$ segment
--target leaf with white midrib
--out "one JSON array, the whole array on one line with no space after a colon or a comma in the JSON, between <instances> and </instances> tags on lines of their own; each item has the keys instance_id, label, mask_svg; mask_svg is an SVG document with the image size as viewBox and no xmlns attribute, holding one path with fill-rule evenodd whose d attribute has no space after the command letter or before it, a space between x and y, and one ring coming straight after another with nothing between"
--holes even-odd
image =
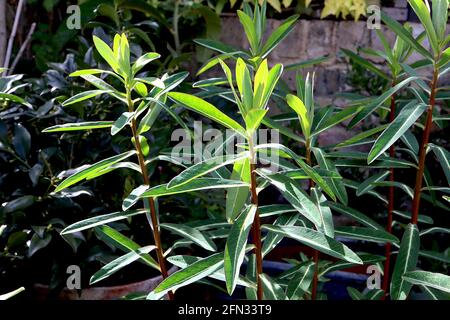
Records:
<instances>
[{"instance_id":1,"label":"leaf with white midrib","mask_svg":"<svg viewBox=\"0 0 450 320\"><path fill-rule=\"evenodd\" d=\"M385 179L389 174L389 171L382 171L370 177L363 181L358 187L356 193L357 196L360 196L366 193L374 188L373 184L372 183L381 181Z\"/></svg>"},{"instance_id":2,"label":"leaf with white midrib","mask_svg":"<svg viewBox=\"0 0 450 320\"><path fill-rule=\"evenodd\" d=\"M343 244L315 230L303 227L293 226L280 226L264 225L260 228L270 231L276 232L298 241L319 251L334 257L358 264L362 264L361 259L351 250Z\"/></svg>"},{"instance_id":3,"label":"leaf with white midrib","mask_svg":"<svg viewBox=\"0 0 450 320\"><path fill-rule=\"evenodd\" d=\"M397 258L392 276L390 291L392 299L397 300L403 300L407 298L412 285L401 278L406 272L411 271L415 268L417 263L420 243L419 232L417 226L413 224L409 224L406 229L402 239L399 252Z\"/></svg>"},{"instance_id":4,"label":"leaf with white midrib","mask_svg":"<svg viewBox=\"0 0 450 320\"><path fill-rule=\"evenodd\" d=\"M412 101L403 108L398 115L381 134L377 139L371 149L368 156L368 164L372 163L376 159L402 136L404 132L408 130L422 114L427 108L427 104L419 103L416 101Z\"/></svg>"},{"instance_id":5,"label":"leaf with white midrib","mask_svg":"<svg viewBox=\"0 0 450 320\"><path fill-rule=\"evenodd\" d=\"M208 237L197 229L184 225L169 223L160 223L160 227L170 231L192 241L203 248L209 251L213 251L213 252L217 250L217 248L213 241Z\"/></svg>"},{"instance_id":6,"label":"leaf with white midrib","mask_svg":"<svg viewBox=\"0 0 450 320\"><path fill-rule=\"evenodd\" d=\"M94 227L105 224L129 218L129 217L145 213L147 211L143 209L141 210L125 211L121 211L92 217L75 223L67 227L60 232L61 235L66 234L77 232Z\"/></svg>"},{"instance_id":7,"label":"leaf with white midrib","mask_svg":"<svg viewBox=\"0 0 450 320\"><path fill-rule=\"evenodd\" d=\"M317 226L320 227L322 223L320 213L317 207L309 197L302 189L301 185L294 180L280 174L275 173L269 175L259 169L255 170L259 175L267 180L272 184L279 189L282 194L291 205L295 208L303 215Z\"/></svg>"},{"instance_id":8,"label":"leaf with white midrib","mask_svg":"<svg viewBox=\"0 0 450 320\"><path fill-rule=\"evenodd\" d=\"M343 205L338 203L328 202L328 205L334 210L335 210L340 213L351 217L352 218L356 221L364 225L374 229L380 230L384 230L384 228L379 224L364 214L352 208Z\"/></svg>"},{"instance_id":9,"label":"leaf with white midrib","mask_svg":"<svg viewBox=\"0 0 450 320\"><path fill-rule=\"evenodd\" d=\"M393 243L398 243L399 239L393 235L383 230L378 229L378 230L370 228L362 227L346 226L342 226L335 229L335 235L343 237L348 238L368 241L380 243L384 243L388 242Z\"/></svg>"},{"instance_id":10,"label":"leaf with white midrib","mask_svg":"<svg viewBox=\"0 0 450 320\"><path fill-rule=\"evenodd\" d=\"M306 292L307 292L312 281L314 276L315 266L314 262L308 262L299 269L293 279L289 283L286 292L287 296L291 299L299 299Z\"/></svg>"},{"instance_id":11,"label":"leaf with white midrib","mask_svg":"<svg viewBox=\"0 0 450 320\"><path fill-rule=\"evenodd\" d=\"M226 243L224 254L224 267L226 279L227 292L231 295L234 291L239 274L240 268L244 258L248 235L257 209L256 205L251 205L244 209L242 213L238 217L233 224Z\"/></svg>"},{"instance_id":12,"label":"leaf with white midrib","mask_svg":"<svg viewBox=\"0 0 450 320\"><path fill-rule=\"evenodd\" d=\"M186 169L180 173L170 181L166 186L170 189L185 184L195 179L203 176L220 168L224 166L246 158L247 158L249 153L245 152L237 155L229 156L220 156L207 159L192 166Z\"/></svg>"},{"instance_id":13,"label":"leaf with white midrib","mask_svg":"<svg viewBox=\"0 0 450 320\"><path fill-rule=\"evenodd\" d=\"M325 179L332 189L334 193L341 202L345 205L347 205L348 201L347 193L345 187L344 183L339 179L325 178ZM312 150L321 168L322 168L335 173L340 177L341 177L337 169L334 165L330 160L326 158L326 156L322 150L318 148L312 148Z\"/></svg>"},{"instance_id":14,"label":"leaf with white midrib","mask_svg":"<svg viewBox=\"0 0 450 320\"><path fill-rule=\"evenodd\" d=\"M223 266L223 253L217 253L208 257L201 259L186 267L172 274L167 278L162 281L152 292L160 295L172 290L173 291L180 287L188 285L208 276L216 271Z\"/></svg>"},{"instance_id":15,"label":"leaf with white midrib","mask_svg":"<svg viewBox=\"0 0 450 320\"><path fill-rule=\"evenodd\" d=\"M90 165L86 168L70 176L63 181L56 187L55 192L60 191L76 183L83 180L91 174L97 171L99 171L113 164L121 161L127 158L136 153L135 151L130 151L105 159L94 164Z\"/></svg>"},{"instance_id":16,"label":"leaf with white midrib","mask_svg":"<svg viewBox=\"0 0 450 320\"><path fill-rule=\"evenodd\" d=\"M417 285L422 285L428 287L434 288L445 292L450 293L450 276L443 274L424 271L421 271L411 271L404 274L402 278L412 284Z\"/></svg>"},{"instance_id":17,"label":"leaf with white midrib","mask_svg":"<svg viewBox=\"0 0 450 320\"><path fill-rule=\"evenodd\" d=\"M184 255L179 255L175 256L167 257L167 261L180 268L185 268L190 265L202 259L201 257L192 256ZM225 274L223 268L221 268L216 271L207 277L225 282ZM256 285L244 277L240 277L237 281L237 285L243 286L247 288L255 286Z\"/></svg>"},{"instance_id":18,"label":"leaf with white midrib","mask_svg":"<svg viewBox=\"0 0 450 320\"><path fill-rule=\"evenodd\" d=\"M151 245L134 250L110 262L104 266L92 276L89 282L91 285L100 281L110 276L118 271L124 267L141 258L142 258L142 254L147 254L156 248L155 246Z\"/></svg>"},{"instance_id":19,"label":"leaf with white midrib","mask_svg":"<svg viewBox=\"0 0 450 320\"><path fill-rule=\"evenodd\" d=\"M149 197L158 197L176 194L197 191L203 190L220 189L242 187L249 187L249 184L240 181L224 179L214 178L199 178L193 180L186 184L177 187L167 188L167 184L164 184L157 186L151 188L140 195L140 198Z\"/></svg>"}]
</instances>

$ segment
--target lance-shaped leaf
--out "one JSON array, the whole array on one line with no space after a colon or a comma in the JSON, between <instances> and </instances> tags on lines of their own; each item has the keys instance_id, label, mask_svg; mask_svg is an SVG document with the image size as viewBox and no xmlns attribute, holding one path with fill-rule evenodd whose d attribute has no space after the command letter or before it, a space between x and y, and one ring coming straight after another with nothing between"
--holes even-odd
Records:
<instances>
[{"instance_id":1,"label":"lance-shaped leaf","mask_svg":"<svg viewBox=\"0 0 450 320\"><path fill-rule=\"evenodd\" d=\"M258 53L259 49L259 41L252 19L244 12L240 10L236 11L240 21L240 22L244 29L244 31L250 44L252 51L255 55Z\"/></svg>"},{"instance_id":2,"label":"lance-shaped leaf","mask_svg":"<svg viewBox=\"0 0 450 320\"><path fill-rule=\"evenodd\" d=\"M81 131L95 129L108 128L112 126L113 125L113 121L93 121L91 122L86 122L70 123L59 125L53 126L45 129L41 132L60 132L77 131Z\"/></svg>"},{"instance_id":3,"label":"lance-shaped leaf","mask_svg":"<svg viewBox=\"0 0 450 320\"><path fill-rule=\"evenodd\" d=\"M409 224L406 229L403 236L394 269L392 276L390 291L391 297L394 300L405 300L407 297L412 286L411 284L402 278L405 273L413 270L416 266L418 258L420 242L419 232L417 226L414 224Z\"/></svg>"},{"instance_id":4,"label":"lance-shaped leaf","mask_svg":"<svg viewBox=\"0 0 450 320\"><path fill-rule=\"evenodd\" d=\"M368 162L369 164L375 160L385 151L393 144L411 127L427 108L427 105L420 103L415 102L417 101L412 101L405 106L400 112L399 114L382 133L377 139L369 153L368 158Z\"/></svg>"},{"instance_id":5,"label":"lance-shaped leaf","mask_svg":"<svg viewBox=\"0 0 450 320\"><path fill-rule=\"evenodd\" d=\"M121 233L110 227L106 225L96 226L95 231L101 240L125 252L134 251L138 250L141 248L138 244ZM151 255L143 253L140 258L144 263L160 271L160 268L157 262L153 259Z\"/></svg>"},{"instance_id":6,"label":"lance-shaped leaf","mask_svg":"<svg viewBox=\"0 0 450 320\"><path fill-rule=\"evenodd\" d=\"M135 113L133 112L125 112L121 114L120 117L116 120L111 128L111 135L115 135L122 130L125 126L129 124L131 120L135 115Z\"/></svg>"},{"instance_id":7,"label":"lance-shaped leaf","mask_svg":"<svg viewBox=\"0 0 450 320\"><path fill-rule=\"evenodd\" d=\"M409 0L408 2L413 9L416 14L424 27L425 31L426 31L429 42L436 56L439 52L439 45L437 35L432 21L430 12L428 8L423 0ZM433 1L434 2L438 2L441 0ZM448 9L448 3L447 5L447 11Z\"/></svg>"},{"instance_id":8,"label":"lance-shaped leaf","mask_svg":"<svg viewBox=\"0 0 450 320\"><path fill-rule=\"evenodd\" d=\"M135 154L135 151L129 151L124 153L108 158L87 167L80 171L79 171L67 178L59 184L55 190L57 192L62 190L74 184L87 178L89 175L104 169L129 157Z\"/></svg>"},{"instance_id":9,"label":"lance-shaped leaf","mask_svg":"<svg viewBox=\"0 0 450 320\"><path fill-rule=\"evenodd\" d=\"M145 254L147 254L157 247L153 246L148 246L137 249L115 259L104 266L91 277L89 282L91 285L109 277L110 276L123 268L128 265L141 258Z\"/></svg>"},{"instance_id":10,"label":"lance-shaped leaf","mask_svg":"<svg viewBox=\"0 0 450 320\"><path fill-rule=\"evenodd\" d=\"M362 260L351 250L343 244L327 236L320 232L308 228L296 226L279 226L263 225L261 228L266 230L275 232L298 241L323 253L327 254L336 258L346 260L346 261L358 264L362 264Z\"/></svg>"},{"instance_id":11,"label":"lance-shaped leaf","mask_svg":"<svg viewBox=\"0 0 450 320\"><path fill-rule=\"evenodd\" d=\"M398 243L399 239L393 235L383 230L363 227L358 227L350 226L348 227L343 226L335 228L335 234L342 237L354 239L374 242L381 243L391 242L392 243Z\"/></svg>"},{"instance_id":12,"label":"lance-shaped leaf","mask_svg":"<svg viewBox=\"0 0 450 320\"><path fill-rule=\"evenodd\" d=\"M225 156L219 156L207 159L192 166L188 168L180 173L169 182L167 186L169 189L176 187L181 186L193 180L203 176L216 170L224 166L249 157L248 153L246 152L237 155Z\"/></svg>"},{"instance_id":13,"label":"lance-shaped leaf","mask_svg":"<svg viewBox=\"0 0 450 320\"><path fill-rule=\"evenodd\" d=\"M77 232L98 226L125 219L136 215L143 214L147 211L143 209L141 210L125 211L121 211L108 214L100 215L80 221L68 226L60 232L61 235L66 234Z\"/></svg>"},{"instance_id":14,"label":"lance-shaped leaf","mask_svg":"<svg viewBox=\"0 0 450 320\"><path fill-rule=\"evenodd\" d=\"M293 28L296 22L300 15L293 15L281 23L279 27L271 34L265 43L261 50L261 58L263 59L282 41L290 32Z\"/></svg>"},{"instance_id":15,"label":"lance-shaped leaf","mask_svg":"<svg viewBox=\"0 0 450 320\"><path fill-rule=\"evenodd\" d=\"M279 150L283 153L285 153L290 157L303 169L310 179L311 179L320 186L323 190L325 192L335 201L336 197L328 183L325 180L315 169L311 167L296 154L291 150L283 145L275 143L271 143L267 144L261 144L256 146L255 149L258 150L269 148Z\"/></svg>"},{"instance_id":16,"label":"lance-shaped leaf","mask_svg":"<svg viewBox=\"0 0 450 320\"><path fill-rule=\"evenodd\" d=\"M304 134L305 138L309 138L310 135L311 125L307 108L305 106L302 100L301 101L298 97L291 94L287 94L286 99L288 104L297 114L298 115L303 134Z\"/></svg>"},{"instance_id":17,"label":"lance-shaped leaf","mask_svg":"<svg viewBox=\"0 0 450 320\"><path fill-rule=\"evenodd\" d=\"M99 53L111 67L114 71L118 72L119 68L119 66L118 57L116 57L112 49L102 40L96 36L93 36L94 45Z\"/></svg>"},{"instance_id":18,"label":"lance-shaped leaf","mask_svg":"<svg viewBox=\"0 0 450 320\"><path fill-rule=\"evenodd\" d=\"M439 273L430 272L424 271L409 271L404 274L402 278L411 284L424 286L437 289L445 292L450 293L450 276Z\"/></svg>"},{"instance_id":19,"label":"lance-shaped leaf","mask_svg":"<svg viewBox=\"0 0 450 320\"><path fill-rule=\"evenodd\" d=\"M308 291L311 284L314 276L315 266L314 262L309 261L305 263L295 274L291 281L288 284L286 292L288 298L292 300L296 299L296 300L301 298Z\"/></svg>"},{"instance_id":20,"label":"lance-shaped leaf","mask_svg":"<svg viewBox=\"0 0 450 320\"><path fill-rule=\"evenodd\" d=\"M252 82L249 71L246 64L242 58L238 58L236 62L236 68L235 72L236 76L236 81L240 94L241 100L244 106L244 109L247 110L253 105L253 95ZM231 88L233 83L230 83Z\"/></svg>"},{"instance_id":21,"label":"lance-shaped leaf","mask_svg":"<svg viewBox=\"0 0 450 320\"><path fill-rule=\"evenodd\" d=\"M345 49L341 49L342 52L346 55L354 62L358 64L363 67L363 68L368 70L385 79L386 80L390 80L390 77L384 72L366 59L365 59L359 55L349 50Z\"/></svg>"},{"instance_id":22,"label":"lance-shaped leaf","mask_svg":"<svg viewBox=\"0 0 450 320\"><path fill-rule=\"evenodd\" d=\"M345 261L338 261L328 266L327 266L320 271L319 276L322 276L327 274L327 273L339 270L343 270L347 268L354 267L355 265L356 264ZM374 264L385 261L385 256L374 255L370 254L360 253L358 255L362 261L364 265Z\"/></svg>"},{"instance_id":23,"label":"lance-shaped leaf","mask_svg":"<svg viewBox=\"0 0 450 320\"><path fill-rule=\"evenodd\" d=\"M77 103L91 98L101 94L107 93L111 93L113 91L109 90L87 90L89 91L84 91L66 100L61 105L65 106Z\"/></svg>"},{"instance_id":24,"label":"lance-shaped leaf","mask_svg":"<svg viewBox=\"0 0 450 320\"><path fill-rule=\"evenodd\" d=\"M134 64L132 66L132 72L134 76L137 72L138 72L146 65L152 61L156 59L160 58L160 54L154 52L150 52L148 53L147 53L138 58Z\"/></svg>"},{"instance_id":25,"label":"lance-shaped leaf","mask_svg":"<svg viewBox=\"0 0 450 320\"><path fill-rule=\"evenodd\" d=\"M227 292L231 295L235 288L239 274L240 268L243 261L249 232L255 215L257 210L256 206L252 205L244 209L244 210L235 221L232 226L226 243L224 255L224 268L226 279Z\"/></svg>"},{"instance_id":26,"label":"lance-shaped leaf","mask_svg":"<svg viewBox=\"0 0 450 320\"><path fill-rule=\"evenodd\" d=\"M343 183L342 179L325 178L325 180L339 200L341 202L346 206L348 202L348 198L344 183ZM339 177L341 177L336 167L331 160L327 158L325 153L319 148L311 148L319 165L323 169L325 169L334 173Z\"/></svg>"},{"instance_id":27,"label":"lance-shaped leaf","mask_svg":"<svg viewBox=\"0 0 450 320\"><path fill-rule=\"evenodd\" d=\"M243 187L241 188L232 188L227 191L226 198L226 217L229 222L233 221L236 217L242 210L246 202L250 192L248 188ZM246 183L250 183L250 160L247 158L234 162L233 170L230 179L232 180L240 180Z\"/></svg>"},{"instance_id":28,"label":"lance-shaped leaf","mask_svg":"<svg viewBox=\"0 0 450 320\"><path fill-rule=\"evenodd\" d=\"M283 235L281 235L277 233L272 232L268 232L264 240L262 249L262 253L263 257L267 255L271 250L275 248L280 241L284 238ZM278 226L276 225L283 226L294 226L298 219L298 213L290 213L288 214L284 214L280 216L274 221L273 225Z\"/></svg>"},{"instance_id":29,"label":"lance-shaped leaf","mask_svg":"<svg viewBox=\"0 0 450 320\"><path fill-rule=\"evenodd\" d=\"M430 52L426 49L413 37L411 33L398 22L382 12L381 13L381 18L386 25L398 36L412 47L419 53L423 56L432 61L433 58Z\"/></svg>"},{"instance_id":30,"label":"lance-shaped leaf","mask_svg":"<svg viewBox=\"0 0 450 320\"><path fill-rule=\"evenodd\" d=\"M387 100L394 94L413 81L419 79L418 77L409 77L388 90L387 90L382 94L378 97L374 99L359 112L350 122L348 126L351 128L374 112L377 109Z\"/></svg>"},{"instance_id":31,"label":"lance-shaped leaf","mask_svg":"<svg viewBox=\"0 0 450 320\"><path fill-rule=\"evenodd\" d=\"M448 183L450 186L450 154L447 150L443 148L433 144L428 144L431 149L435 154L440 163L442 168L444 171Z\"/></svg>"},{"instance_id":32,"label":"lance-shaped leaf","mask_svg":"<svg viewBox=\"0 0 450 320\"><path fill-rule=\"evenodd\" d=\"M261 274L260 277L263 288L263 293L265 301L266 300L286 300L286 295L283 289L280 284L279 285L276 281L265 274Z\"/></svg>"},{"instance_id":33,"label":"lance-shaped leaf","mask_svg":"<svg viewBox=\"0 0 450 320\"><path fill-rule=\"evenodd\" d=\"M320 213L322 222L321 226L319 230L329 237L334 238L334 225L331 210L327 203L327 200L323 194L314 186L311 190L311 196L318 209Z\"/></svg>"},{"instance_id":34,"label":"lance-shaped leaf","mask_svg":"<svg viewBox=\"0 0 450 320\"><path fill-rule=\"evenodd\" d=\"M389 175L389 171L382 171L368 178L361 183L358 187L356 191L356 196L360 196L371 191L374 187L373 183L382 181Z\"/></svg>"},{"instance_id":35,"label":"lance-shaped leaf","mask_svg":"<svg viewBox=\"0 0 450 320\"><path fill-rule=\"evenodd\" d=\"M199 257L188 255L179 255L173 256L167 258L168 261L174 265L180 268L185 268L190 265L202 259L203 258ZM223 268L221 268L216 271L208 276L210 278L225 282L225 274ZM247 288L256 286L253 283L244 277L240 277L237 282L237 285L243 286Z\"/></svg>"},{"instance_id":36,"label":"lance-shaped leaf","mask_svg":"<svg viewBox=\"0 0 450 320\"><path fill-rule=\"evenodd\" d=\"M140 195L141 198L146 197L157 197L189 192L204 190L216 189L220 189L242 187L249 187L249 184L240 181L224 179L216 178L200 178L193 180L186 184L168 189L167 184L165 184L153 187L146 191Z\"/></svg>"},{"instance_id":37,"label":"lance-shaped leaf","mask_svg":"<svg viewBox=\"0 0 450 320\"><path fill-rule=\"evenodd\" d=\"M185 225L168 223L161 223L160 226L162 228L170 231L173 233L181 236L192 241L198 245L206 250L215 252L217 248L213 241L207 236L203 233L196 229Z\"/></svg>"},{"instance_id":38,"label":"lance-shaped leaf","mask_svg":"<svg viewBox=\"0 0 450 320\"><path fill-rule=\"evenodd\" d=\"M350 217L356 221L371 228L379 230L383 230L384 228L379 224L370 218L366 215L354 209L343 205L338 203L328 202L329 206L334 210L342 214L346 215Z\"/></svg>"},{"instance_id":39,"label":"lance-shaped leaf","mask_svg":"<svg viewBox=\"0 0 450 320\"><path fill-rule=\"evenodd\" d=\"M171 98L176 102L181 104L194 111L199 113L208 118L231 129L245 137L246 136L245 129L237 122L226 115L214 106L202 99L188 94L177 92L171 92L167 94Z\"/></svg>"},{"instance_id":40,"label":"lance-shaped leaf","mask_svg":"<svg viewBox=\"0 0 450 320\"><path fill-rule=\"evenodd\" d=\"M259 206L258 210L260 217L266 217L270 216L279 215L286 213L298 212L295 208L290 205L286 205L274 204L274 205Z\"/></svg>"},{"instance_id":41,"label":"lance-shaped leaf","mask_svg":"<svg viewBox=\"0 0 450 320\"><path fill-rule=\"evenodd\" d=\"M173 291L179 288L195 282L210 275L222 267L223 263L223 253L217 253L207 257L199 260L190 265L185 268L174 273L164 280L155 288L153 292L159 294L164 294L169 291Z\"/></svg>"},{"instance_id":42,"label":"lance-shaped leaf","mask_svg":"<svg viewBox=\"0 0 450 320\"><path fill-rule=\"evenodd\" d=\"M317 207L314 203L309 197L302 189L301 185L296 181L286 176L277 173L269 175L258 169L257 172L260 176L267 180L278 189L286 200L305 217L312 222L319 228L322 224L321 216L319 211Z\"/></svg>"}]
</instances>

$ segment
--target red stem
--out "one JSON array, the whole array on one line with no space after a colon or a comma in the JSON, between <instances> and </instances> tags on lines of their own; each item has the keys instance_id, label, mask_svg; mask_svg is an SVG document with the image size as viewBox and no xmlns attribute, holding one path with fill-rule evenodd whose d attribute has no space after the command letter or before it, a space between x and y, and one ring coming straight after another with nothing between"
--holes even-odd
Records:
<instances>
[{"instance_id":1,"label":"red stem","mask_svg":"<svg viewBox=\"0 0 450 320\"><path fill-rule=\"evenodd\" d=\"M431 129L432 125L432 116L433 110L435 103L436 90L438 78L438 68L435 64L434 68L433 77L430 87L431 89L426 121L419 152L419 160L418 169L416 173L416 177L414 193L412 208L412 212L411 223L417 225L420 206L420 200L423 177L425 166L426 150L428 143Z\"/></svg>"},{"instance_id":2,"label":"red stem","mask_svg":"<svg viewBox=\"0 0 450 320\"><path fill-rule=\"evenodd\" d=\"M256 258L256 270L257 292L257 299L262 301L263 297L263 289L261 280L259 276L263 273L262 258L262 248L261 239L260 222L259 211L257 210L255 214L254 219L252 226L252 233L253 243L255 247L254 251ZM256 165L253 163L251 163L251 200L252 204L258 208L258 200L256 178Z\"/></svg>"}]
</instances>

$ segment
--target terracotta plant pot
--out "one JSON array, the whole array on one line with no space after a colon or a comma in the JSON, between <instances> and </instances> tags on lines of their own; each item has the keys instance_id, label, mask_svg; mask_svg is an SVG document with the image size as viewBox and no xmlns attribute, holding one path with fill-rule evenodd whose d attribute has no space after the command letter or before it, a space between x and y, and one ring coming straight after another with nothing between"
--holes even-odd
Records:
<instances>
[{"instance_id":1,"label":"terracotta plant pot","mask_svg":"<svg viewBox=\"0 0 450 320\"><path fill-rule=\"evenodd\" d=\"M93 287L89 287L81 290L80 295L77 290L74 290L66 288L62 289L57 298L61 300L115 300L132 293L139 292L148 293L154 289L163 280L161 275L141 281L117 286ZM48 285L40 284L38 283L33 285L35 294L37 300L44 300L48 299L50 291ZM178 269L176 266L172 266L168 271L169 275Z\"/></svg>"}]
</instances>

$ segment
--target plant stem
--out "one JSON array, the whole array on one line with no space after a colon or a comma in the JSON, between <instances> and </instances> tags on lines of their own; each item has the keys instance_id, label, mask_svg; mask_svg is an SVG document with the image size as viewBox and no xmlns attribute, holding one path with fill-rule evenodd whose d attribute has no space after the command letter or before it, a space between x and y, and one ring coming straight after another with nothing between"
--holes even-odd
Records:
<instances>
[{"instance_id":1,"label":"plant stem","mask_svg":"<svg viewBox=\"0 0 450 320\"><path fill-rule=\"evenodd\" d=\"M148 215L150 216L151 226L153 233L153 237L155 242L157 257L158 262L163 279L167 278L168 274L163 253L158 220L154 199L151 197L144 199L144 204ZM137 131L137 126L135 117L133 117L131 121L131 127L134 140L134 143L138 158L138 160L142 175L144 184L148 186L150 185L149 177L147 168L145 162L144 157L139 139L139 135ZM134 108L133 106L133 102L131 98L131 92L129 88L127 88L127 98L129 111L133 112ZM170 301L174 298L172 291L169 291L168 295Z\"/></svg>"},{"instance_id":2,"label":"plant stem","mask_svg":"<svg viewBox=\"0 0 450 320\"><path fill-rule=\"evenodd\" d=\"M250 159L250 169L251 183L250 187L251 195L251 202L257 208L252 225L252 233L253 243L255 247L254 251L256 259L256 270L257 292L257 299L262 301L263 297L263 289L261 280L260 276L263 272L263 268L262 264L263 260L262 255L261 232L260 227L260 219L258 207L258 199L256 177L256 159L255 152L253 148L253 143L252 138L249 139Z\"/></svg>"},{"instance_id":3,"label":"plant stem","mask_svg":"<svg viewBox=\"0 0 450 320\"><path fill-rule=\"evenodd\" d=\"M419 151L419 160L418 169L416 173L416 177L414 193L412 208L412 213L411 224L417 224L418 220L419 211L420 205L420 200L423 177L425 166L426 150L432 125L433 109L434 109L437 83L438 79L438 68L435 62L434 67L433 78L430 85L430 96L425 126Z\"/></svg>"},{"instance_id":4,"label":"plant stem","mask_svg":"<svg viewBox=\"0 0 450 320\"><path fill-rule=\"evenodd\" d=\"M312 284L311 296L311 300L316 300L317 295L318 277L319 252L317 250L313 250L314 268L314 272ZM307 139L305 144L306 148L306 161L309 166L313 165L312 164L311 155L311 144L310 139ZM311 179L309 179L309 192L311 195L311 190L314 186L314 181Z\"/></svg>"},{"instance_id":5,"label":"plant stem","mask_svg":"<svg viewBox=\"0 0 450 320\"><path fill-rule=\"evenodd\" d=\"M392 246L390 242L387 242L385 246L385 257L384 272L382 288L384 292L382 300L385 300L388 293L389 288L390 266L391 246ZM388 192L388 215L387 219L386 230L388 233L392 233L393 212L394 208L394 186L390 185ZM396 106L396 97L394 93L391 97L390 106L389 123L393 122L395 118ZM390 172L389 181L394 183L394 168L390 167ZM393 143L389 150L390 157L393 158L395 155L395 147ZM396 80L394 77L391 87L394 87L396 84Z\"/></svg>"}]
</instances>

